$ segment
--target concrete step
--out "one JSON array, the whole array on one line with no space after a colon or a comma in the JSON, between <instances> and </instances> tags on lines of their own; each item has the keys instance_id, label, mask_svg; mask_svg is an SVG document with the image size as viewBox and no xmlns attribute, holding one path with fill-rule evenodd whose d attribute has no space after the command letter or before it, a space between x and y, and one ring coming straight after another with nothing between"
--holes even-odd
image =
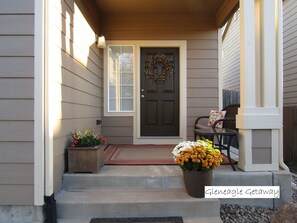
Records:
<instances>
[{"instance_id":1,"label":"concrete step","mask_svg":"<svg viewBox=\"0 0 297 223\"><path fill-rule=\"evenodd\" d=\"M174 189L128 190L95 190L68 192L70 191L63 191L56 196L57 213L58 219L88 219L96 217L108 218L113 217L155 217L178 216L191 218L200 217L219 217L220 209L220 203L218 199L193 198L188 195L183 187L182 188Z\"/></svg>"},{"instance_id":2,"label":"concrete step","mask_svg":"<svg viewBox=\"0 0 297 223\"><path fill-rule=\"evenodd\" d=\"M105 165L98 174L65 174L64 179L64 190L69 191L99 190L103 189L126 190L163 189L180 188L184 188L184 183L182 175L182 170L177 166L109 166ZM291 192L292 188L291 183L291 176L289 172L284 171L268 172L269 171L255 172L233 171L229 164L216 168L214 172L212 184L214 186L279 186L282 188L281 192L280 199L221 199L221 204L239 204L245 206L260 206L269 208L280 207L284 201L289 202L291 198Z\"/></svg>"},{"instance_id":3,"label":"concrete step","mask_svg":"<svg viewBox=\"0 0 297 223\"><path fill-rule=\"evenodd\" d=\"M179 188L184 187L181 168L177 166L132 166L109 166L105 165L98 174L65 174L63 177L63 189L67 191L85 190L108 189L152 189Z\"/></svg>"}]
</instances>

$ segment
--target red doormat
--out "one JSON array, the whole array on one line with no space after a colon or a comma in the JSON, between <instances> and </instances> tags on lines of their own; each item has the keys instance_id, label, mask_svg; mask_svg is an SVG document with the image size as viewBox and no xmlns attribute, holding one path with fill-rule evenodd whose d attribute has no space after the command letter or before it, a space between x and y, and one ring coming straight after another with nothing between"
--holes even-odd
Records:
<instances>
[{"instance_id":1,"label":"red doormat","mask_svg":"<svg viewBox=\"0 0 297 223\"><path fill-rule=\"evenodd\" d=\"M173 158L172 150L176 145L109 145L104 152L104 164L109 165L175 165ZM230 165L228 158L223 154L223 163L220 165ZM232 160L235 165L236 161Z\"/></svg>"},{"instance_id":2,"label":"red doormat","mask_svg":"<svg viewBox=\"0 0 297 223\"><path fill-rule=\"evenodd\" d=\"M104 164L111 165L175 165L173 158L173 154L171 153L175 145L109 145L106 149L104 153L105 157Z\"/></svg>"}]
</instances>

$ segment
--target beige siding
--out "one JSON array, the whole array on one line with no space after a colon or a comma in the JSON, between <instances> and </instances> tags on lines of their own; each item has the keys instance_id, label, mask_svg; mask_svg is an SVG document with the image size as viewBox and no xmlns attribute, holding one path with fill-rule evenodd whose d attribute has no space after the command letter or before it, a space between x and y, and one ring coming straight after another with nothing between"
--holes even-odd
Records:
<instances>
[{"instance_id":1,"label":"beige siding","mask_svg":"<svg viewBox=\"0 0 297 223\"><path fill-rule=\"evenodd\" d=\"M240 25L239 10L238 12L234 14L231 25L230 26L223 41L222 48L222 88L228 90L239 91L240 89Z\"/></svg>"},{"instance_id":2,"label":"beige siding","mask_svg":"<svg viewBox=\"0 0 297 223\"><path fill-rule=\"evenodd\" d=\"M23 1L15 0L8 0L10 1L4 0L0 0L0 6L1 4L0 10L0 14L13 14L11 15L20 14L33 14L34 10L34 1L32 0L21 0Z\"/></svg>"},{"instance_id":3,"label":"beige siding","mask_svg":"<svg viewBox=\"0 0 297 223\"><path fill-rule=\"evenodd\" d=\"M17 81L17 78L32 78L34 73L34 57L8 57L2 56L4 57L0 57L0 78L6 78L4 77L15 78Z\"/></svg>"},{"instance_id":4,"label":"beige siding","mask_svg":"<svg viewBox=\"0 0 297 223\"><path fill-rule=\"evenodd\" d=\"M108 139L108 143L113 144L132 144L133 142L133 118L131 117L104 117L102 121L102 130L104 134L107 138Z\"/></svg>"},{"instance_id":5,"label":"beige siding","mask_svg":"<svg viewBox=\"0 0 297 223\"><path fill-rule=\"evenodd\" d=\"M26 34L31 35L34 31L34 27L31 26L33 25L29 25L34 23L34 15L18 15L18 16L6 14L4 15L0 15L0 34L8 35L11 34L13 35L18 34L22 35Z\"/></svg>"},{"instance_id":6,"label":"beige siding","mask_svg":"<svg viewBox=\"0 0 297 223\"><path fill-rule=\"evenodd\" d=\"M284 15L283 22L283 27L284 59L284 79L283 77L284 83L284 106L297 106L297 28L296 24L297 18L297 2L293 0L286 0L283 4L283 11Z\"/></svg>"},{"instance_id":7,"label":"beige siding","mask_svg":"<svg viewBox=\"0 0 297 223\"><path fill-rule=\"evenodd\" d=\"M0 42L2 43L0 46L0 56L33 56L34 46L34 37L32 36L0 36Z\"/></svg>"},{"instance_id":8,"label":"beige siding","mask_svg":"<svg viewBox=\"0 0 297 223\"><path fill-rule=\"evenodd\" d=\"M21 184L23 183L19 184L13 184L9 185L5 184L1 185L0 183L0 190L1 204L6 205L33 205L34 199L34 187L31 183L31 185Z\"/></svg>"},{"instance_id":9,"label":"beige siding","mask_svg":"<svg viewBox=\"0 0 297 223\"><path fill-rule=\"evenodd\" d=\"M187 135L189 139L193 138L193 123L197 116L209 114L210 109L218 107L218 41L217 30L215 26L215 21L210 16L194 16L190 14L186 15L159 15L155 14L143 15L128 15L107 15L103 21L102 32L108 40L187 40L187 104ZM119 143L132 142L133 132L133 123L131 118L129 123L125 117L117 117L116 121L112 121L115 117L104 117L103 131L107 133L113 141ZM112 126L108 126L108 122L113 122ZM125 122L125 126L117 124Z\"/></svg>"},{"instance_id":10,"label":"beige siding","mask_svg":"<svg viewBox=\"0 0 297 223\"><path fill-rule=\"evenodd\" d=\"M34 143L30 141L28 142L22 141L18 142L14 142L8 141L10 142L5 142L1 141L0 144L0 155L1 153L0 159L0 163L16 163L29 164L33 163L34 159L34 152L33 147L34 149ZM21 154L20 156L16 156L15 154Z\"/></svg>"},{"instance_id":11,"label":"beige siding","mask_svg":"<svg viewBox=\"0 0 297 223\"><path fill-rule=\"evenodd\" d=\"M284 159L287 164L291 164L296 163L297 159L297 141L296 137L297 133L296 122L297 115L296 111L297 107L297 22L297 2L293 0L285 0L283 3L283 42L284 46L283 51L284 55L283 56L284 61L283 62L284 66L283 71L284 76L283 79L283 92L284 114Z\"/></svg>"},{"instance_id":12,"label":"beige siding","mask_svg":"<svg viewBox=\"0 0 297 223\"><path fill-rule=\"evenodd\" d=\"M33 205L34 179L34 113L34 57L33 53L34 47L34 0L29 0L19 1L15 0L9 1L0 0L0 155L0 205Z\"/></svg>"},{"instance_id":13,"label":"beige siding","mask_svg":"<svg viewBox=\"0 0 297 223\"><path fill-rule=\"evenodd\" d=\"M62 178L65 168L65 148L70 144L72 139L70 133L76 130L81 130L94 128L99 129L96 125L96 120L101 118L102 113L103 93L103 51L98 49L95 44L95 34L82 15L80 10L73 0L62 1L56 0L54 9L51 12L53 18L60 18L55 20L53 26L56 28L52 31L58 38L54 38L51 45L52 50L56 52L55 56L49 59L53 62L52 75L54 75L53 81L54 93L58 93L55 97L55 102L57 106L55 110L57 117L54 130L54 184L55 192L60 191L62 184Z\"/></svg>"}]
</instances>

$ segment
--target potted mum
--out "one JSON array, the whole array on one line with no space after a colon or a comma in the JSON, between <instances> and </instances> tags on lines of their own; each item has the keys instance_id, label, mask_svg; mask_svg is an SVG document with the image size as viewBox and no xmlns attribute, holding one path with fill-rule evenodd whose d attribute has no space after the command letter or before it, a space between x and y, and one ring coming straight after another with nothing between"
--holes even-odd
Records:
<instances>
[{"instance_id":1,"label":"potted mum","mask_svg":"<svg viewBox=\"0 0 297 223\"><path fill-rule=\"evenodd\" d=\"M199 139L197 142L189 141L180 142L173 150L172 152L174 156L175 163L179 165L183 171L183 176L185 184L186 189L188 194L193 197L204 198L204 186L211 186L212 179L213 169L220 165L222 161L222 156L220 150L214 148L213 143L209 140L204 141Z\"/></svg>"},{"instance_id":2,"label":"potted mum","mask_svg":"<svg viewBox=\"0 0 297 223\"><path fill-rule=\"evenodd\" d=\"M85 130L84 132L79 131L72 134L73 142L68 149L68 172L70 173L81 172L85 172L98 173L100 169L103 165L103 152L105 147L106 141L105 137L99 134L95 133L94 129L89 130Z\"/></svg>"}]
</instances>

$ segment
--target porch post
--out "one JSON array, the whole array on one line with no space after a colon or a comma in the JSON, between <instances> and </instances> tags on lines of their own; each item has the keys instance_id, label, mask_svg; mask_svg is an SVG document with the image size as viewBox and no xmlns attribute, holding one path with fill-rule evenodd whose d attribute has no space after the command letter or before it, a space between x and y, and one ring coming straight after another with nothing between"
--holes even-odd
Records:
<instances>
[{"instance_id":1,"label":"porch post","mask_svg":"<svg viewBox=\"0 0 297 223\"><path fill-rule=\"evenodd\" d=\"M282 91L282 78L279 78L282 73L282 69L279 69L279 54L283 54L278 49L279 44L277 37L279 30L278 10L281 0L240 0L240 8L241 12L240 21L240 36L241 40L240 47L241 52L240 57L240 88L241 100L236 122L239 133L239 146L240 154L238 167L245 171L254 171L279 170L279 151L282 144L281 132L282 130L282 100L280 96Z\"/></svg>"}]
</instances>

